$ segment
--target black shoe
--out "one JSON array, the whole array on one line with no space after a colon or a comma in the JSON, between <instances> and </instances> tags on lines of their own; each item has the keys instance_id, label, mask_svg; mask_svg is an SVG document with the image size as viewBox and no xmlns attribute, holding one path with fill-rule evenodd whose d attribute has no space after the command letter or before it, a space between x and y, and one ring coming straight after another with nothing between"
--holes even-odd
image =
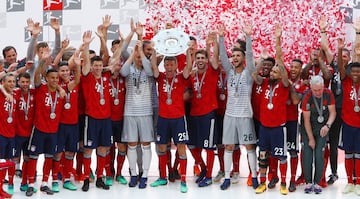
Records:
<instances>
[{"instance_id":1,"label":"black shoe","mask_svg":"<svg viewBox=\"0 0 360 199\"><path fill-rule=\"evenodd\" d=\"M7 178L6 180L5 178L3 181L4 184L7 184L8 182Z\"/></svg>"},{"instance_id":2,"label":"black shoe","mask_svg":"<svg viewBox=\"0 0 360 199\"><path fill-rule=\"evenodd\" d=\"M329 185L334 184L335 181L338 180L338 175L336 174L332 174L329 176L329 180L327 182Z\"/></svg>"},{"instance_id":3,"label":"black shoe","mask_svg":"<svg viewBox=\"0 0 360 199\"><path fill-rule=\"evenodd\" d=\"M15 176L19 177L20 179L22 176L22 171L20 170L16 170L15 172Z\"/></svg>"},{"instance_id":4,"label":"black shoe","mask_svg":"<svg viewBox=\"0 0 360 199\"><path fill-rule=\"evenodd\" d=\"M275 188L276 184L279 182L279 178L277 177L273 177L270 181L268 185L269 190L270 189Z\"/></svg>"},{"instance_id":5,"label":"black shoe","mask_svg":"<svg viewBox=\"0 0 360 199\"><path fill-rule=\"evenodd\" d=\"M26 196L30 197L31 196L35 193L34 190L34 188L33 187L29 187L26 192Z\"/></svg>"},{"instance_id":6,"label":"black shoe","mask_svg":"<svg viewBox=\"0 0 360 199\"><path fill-rule=\"evenodd\" d=\"M290 184L288 188L289 192L293 192L296 191L296 186L295 182L290 182Z\"/></svg>"},{"instance_id":7,"label":"black shoe","mask_svg":"<svg viewBox=\"0 0 360 199\"><path fill-rule=\"evenodd\" d=\"M41 186L40 189L40 191L46 193L48 195L52 195L55 193L47 186Z\"/></svg>"},{"instance_id":8,"label":"black shoe","mask_svg":"<svg viewBox=\"0 0 360 199\"><path fill-rule=\"evenodd\" d=\"M90 181L89 183L89 178L86 178L84 181L84 183L82 187L82 191L87 192L89 189L89 185Z\"/></svg>"},{"instance_id":9,"label":"black shoe","mask_svg":"<svg viewBox=\"0 0 360 199\"><path fill-rule=\"evenodd\" d=\"M205 168L203 171L202 169L198 178L197 178L195 182L198 183L200 182L205 178L207 171Z\"/></svg>"},{"instance_id":10,"label":"black shoe","mask_svg":"<svg viewBox=\"0 0 360 199\"><path fill-rule=\"evenodd\" d=\"M101 188L105 190L109 190L110 187L103 182L102 178L97 178L96 183L96 187Z\"/></svg>"},{"instance_id":11,"label":"black shoe","mask_svg":"<svg viewBox=\"0 0 360 199\"><path fill-rule=\"evenodd\" d=\"M174 171L170 172L169 173L168 180L171 182L175 182L175 178Z\"/></svg>"}]
</instances>

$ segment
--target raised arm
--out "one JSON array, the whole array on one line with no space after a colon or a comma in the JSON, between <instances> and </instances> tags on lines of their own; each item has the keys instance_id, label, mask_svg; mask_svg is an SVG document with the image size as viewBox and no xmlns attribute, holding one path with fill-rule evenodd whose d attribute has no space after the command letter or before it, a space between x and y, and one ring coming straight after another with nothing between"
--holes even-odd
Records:
<instances>
[{"instance_id":1,"label":"raised arm","mask_svg":"<svg viewBox=\"0 0 360 199\"><path fill-rule=\"evenodd\" d=\"M230 69L231 71L232 66L231 62L229 60L226 49L225 45L224 36L226 30L224 25L222 24L221 23L218 27L219 43L219 51L218 49L220 56L220 60L223 68L226 72L227 73ZM214 57L216 56L214 52Z\"/></svg>"},{"instance_id":2,"label":"raised arm","mask_svg":"<svg viewBox=\"0 0 360 199\"><path fill-rule=\"evenodd\" d=\"M28 46L26 59L28 60L26 61L33 61L36 53L36 47L38 39L38 35L40 34L41 30L39 23L39 22L34 23L34 21L30 18L28 18L27 21L27 25L26 30L30 32L31 36L31 38Z\"/></svg>"},{"instance_id":3,"label":"raised arm","mask_svg":"<svg viewBox=\"0 0 360 199\"><path fill-rule=\"evenodd\" d=\"M84 65L82 67L82 74L85 76L87 76L90 71L90 59L88 51L89 51L89 46L91 42L94 38L93 36L92 38L92 33L91 31L87 31L83 33L83 47L84 61Z\"/></svg>"},{"instance_id":4,"label":"raised arm","mask_svg":"<svg viewBox=\"0 0 360 199\"><path fill-rule=\"evenodd\" d=\"M80 82L80 78L81 74L80 70L81 66L80 68L81 63L80 52L79 50L76 50L72 56L69 61L69 68L73 70L74 72L74 78L68 85L68 90L70 91L74 89Z\"/></svg>"},{"instance_id":5,"label":"raised arm","mask_svg":"<svg viewBox=\"0 0 360 199\"><path fill-rule=\"evenodd\" d=\"M325 80L330 80L332 77L332 75L329 69L325 63L323 58L324 58L325 55L323 51L321 49L320 54L318 60L319 58L319 65L320 69L323 74L324 81Z\"/></svg>"},{"instance_id":6,"label":"raised arm","mask_svg":"<svg viewBox=\"0 0 360 199\"><path fill-rule=\"evenodd\" d=\"M355 30L356 35L355 38L354 46L360 45L360 17L358 17L355 21L353 25L353 26ZM353 60L353 62L360 62L360 58L359 60L356 56L355 51L353 52L353 56L351 56L357 60Z\"/></svg>"},{"instance_id":7,"label":"raised arm","mask_svg":"<svg viewBox=\"0 0 360 199\"><path fill-rule=\"evenodd\" d=\"M50 55L50 51L51 50L48 49L44 50L42 59L39 62L39 64L35 71L34 78L34 83L35 87L39 87L41 84L41 75L46 73L47 66L51 63Z\"/></svg>"},{"instance_id":8,"label":"raised arm","mask_svg":"<svg viewBox=\"0 0 360 199\"><path fill-rule=\"evenodd\" d=\"M218 49L217 41L216 43L215 40L217 40L217 36L215 32L210 32L207 38L206 39L206 45L208 49L207 49L209 58L211 65L215 71L216 70L217 70L219 66L218 65L218 58L215 58L215 56L212 56L210 59L211 51L210 53L211 49L212 44L213 45L213 49Z\"/></svg>"},{"instance_id":9,"label":"raised arm","mask_svg":"<svg viewBox=\"0 0 360 199\"><path fill-rule=\"evenodd\" d=\"M344 44L344 40L343 38L339 38L338 41L338 51L337 62L340 75L341 80L345 79L346 75L346 71L343 61L342 57L343 49L345 45ZM354 51L356 51L356 47L355 46Z\"/></svg>"},{"instance_id":10,"label":"raised arm","mask_svg":"<svg viewBox=\"0 0 360 199\"><path fill-rule=\"evenodd\" d=\"M283 58L282 57L283 55L281 45L282 28L278 23L275 27L275 31L276 45L276 62L280 65L284 66Z\"/></svg>"},{"instance_id":11,"label":"raised arm","mask_svg":"<svg viewBox=\"0 0 360 199\"><path fill-rule=\"evenodd\" d=\"M61 60L64 53L66 49L69 45L69 41L70 43L69 38L68 40L67 38L63 40L61 44L61 48L59 52L56 56L53 62L54 67L57 69L58 67L58 65Z\"/></svg>"},{"instance_id":12,"label":"raised arm","mask_svg":"<svg viewBox=\"0 0 360 199\"><path fill-rule=\"evenodd\" d=\"M249 70L251 74L255 69L255 65L253 51L252 44L252 40L251 36L253 32L253 27L251 23L247 22L244 27L243 30L244 34L245 32L246 40L246 57L245 55L246 63L246 67L249 67Z\"/></svg>"},{"instance_id":13,"label":"raised arm","mask_svg":"<svg viewBox=\"0 0 360 199\"><path fill-rule=\"evenodd\" d=\"M51 57L54 58L55 58L57 54L58 54L61 48L61 44L60 31L60 24L59 19L56 18L52 18L50 22L51 29L52 28L53 28L55 32L55 45L53 50L52 51Z\"/></svg>"},{"instance_id":14,"label":"raised arm","mask_svg":"<svg viewBox=\"0 0 360 199\"><path fill-rule=\"evenodd\" d=\"M99 25L97 28L97 30L96 34L99 38L100 42L100 53L99 53L103 60L104 67L105 66L107 66L109 61L109 53L106 42L107 34L107 30L103 25Z\"/></svg>"},{"instance_id":15,"label":"raised arm","mask_svg":"<svg viewBox=\"0 0 360 199\"><path fill-rule=\"evenodd\" d=\"M264 78L259 75L260 71L262 67L262 61L259 61L255 68L254 72L252 73L252 77L254 81L257 85L261 85L263 82Z\"/></svg>"},{"instance_id":16,"label":"raised arm","mask_svg":"<svg viewBox=\"0 0 360 199\"><path fill-rule=\"evenodd\" d=\"M191 49L189 47L186 51L186 66L184 67L183 74L184 78L187 79L190 75L192 68L192 60L191 51L190 53Z\"/></svg>"},{"instance_id":17,"label":"raised arm","mask_svg":"<svg viewBox=\"0 0 360 199\"><path fill-rule=\"evenodd\" d=\"M330 49L329 46L328 38L326 33L327 25L327 17L323 15L320 18L319 24L320 28L321 38L321 49L324 51L327 63L330 64L333 60L334 57L333 54Z\"/></svg>"}]
</instances>

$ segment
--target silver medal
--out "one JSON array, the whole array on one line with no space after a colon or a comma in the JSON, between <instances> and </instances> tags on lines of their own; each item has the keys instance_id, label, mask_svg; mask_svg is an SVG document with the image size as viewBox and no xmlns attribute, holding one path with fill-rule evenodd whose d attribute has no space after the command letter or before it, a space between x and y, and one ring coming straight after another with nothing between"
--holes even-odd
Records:
<instances>
[{"instance_id":1,"label":"silver medal","mask_svg":"<svg viewBox=\"0 0 360 199\"><path fill-rule=\"evenodd\" d=\"M105 103L105 99L100 99L100 105L104 105Z\"/></svg>"},{"instance_id":2,"label":"silver medal","mask_svg":"<svg viewBox=\"0 0 360 199\"><path fill-rule=\"evenodd\" d=\"M64 106L65 109L70 109L71 108L71 104L69 103L65 103Z\"/></svg>"},{"instance_id":3,"label":"silver medal","mask_svg":"<svg viewBox=\"0 0 360 199\"><path fill-rule=\"evenodd\" d=\"M196 97L199 99L202 97L201 94L202 93L198 93Z\"/></svg>"},{"instance_id":4,"label":"silver medal","mask_svg":"<svg viewBox=\"0 0 360 199\"><path fill-rule=\"evenodd\" d=\"M7 123L9 123L9 124L13 122L13 118L12 117L8 117L7 119Z\"/></svg>"},{"instance_id":5,"label":"silver medal","mask_svg":"<svg viewBox=\"0 0 360 199\"><path fill-rule=\"evenodd\" d=\"M114 105L119 105L119 99L115 99L114 101Z\"/></svg>"},{"instance_id":6,"label":"silver medal","mask_svg":"<svg viewBox=\"0 0 360 199\"><path fill-rule=\"evenodd\" d=\"M166 101L167 106L168 105L171 105L172 103L172 99L169 99L169 97Z\"/></svg>"},{"instance_id":7,"label":"silver medal","mask_svg":"<svg viewBox=\"0 0 360 199\"><path fill-rule=\"evenodd\" d=\"M220 100L224 101L226 97L225 94L220 94L219 99L220 97Z\"/></svg>"},{"instance_id":8,"label":"silver medal","mask_svg":"<svg viewBox=\"0 0 360 199\"><path fill-rule=\"evenodd\" d=\"M357 114L360 110L360 107L357 105L358 106L354 106L354 110Z\"/></svg>"},{"instance_id":9,"label":"silver medal","mask_svg":"<svg viewBox=\"0 0 360 199\"><path fill-rule=\"evenodd\" d=\"M56 114L55 113L51 113L50 116L51 119L55 119L56 118Z\"/></svg>"},{"instance_id":10,"label":"silver medal","mask_svg":"<svg viewBox=\"0 0 360 199\"><path fill-rule=\"evenodd\" d=\"M267 106L268 109L271 110L273 109L273 104L272 103L268 103Z\"/></svg>"},{"instance_id":11,"label":"silver medal","mask_svg":"<svg viewBox=\"0 0 360 199\"><path fill-rule=\"evenodd\" d=\"M319 124L320 123L323 123L324 121L324 117L322 116L318 116L317 120Z\"/></svg>"}]
</instances>

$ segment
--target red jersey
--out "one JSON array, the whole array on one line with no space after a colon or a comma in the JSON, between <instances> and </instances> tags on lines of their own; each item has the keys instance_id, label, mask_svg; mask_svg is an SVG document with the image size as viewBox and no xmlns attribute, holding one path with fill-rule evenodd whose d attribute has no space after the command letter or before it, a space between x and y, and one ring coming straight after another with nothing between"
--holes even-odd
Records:
<instances>
[{"instance_id":1,"label":"red jersey","mask_svg":"<svg viewBox=\"0 0 360 199\"><path fill-rule=\"evenodd\" d=\"M289 93L289 98L287 102L287 121L297 121L298 119L298 104L293 104L291 98L290 94ZM308 87L304 85L303 84L301 79L297 80L299 81L294 82L292 86L294 87L295 92L300 94L304 94L307 89L308 91Z\"/></svg>"},{"instance_id":2,"label":"red jersey","mask_svg":"<svg viewBox=\"0 0 360 199\"><path fill-rule=\"evenodd\" d=\"M199 116L207 114L217 109L218 108L216 92L217 88L217 83L219 74L219 70L214 70L209 64L207 69L205 73L199 74L196 72L190 77L193 93L191 104L191 108L190 115L193 116ZM199 91L201 87L201 93Z\"/></svg>"},{"instance_id":3,"label":"red jersey","mask_svg":"<svg viewBox=\"0 0 360 199\"><path fill-rule=\"evenodd\" d=\"M57 91L51 92L48 91L48 87L47 84L41 84L40 87L36 88L35 91L35 107L36 107L35 111L34 126L40 131L46 133L57 133L61 115L61 113L63 109L63 99L61 99ZM52 113L51 109L53 105L55 115L51 114Z\"/></svg>"},{"instance_id":4,"label":"red jersey","mask_svg":"<svg viewBox=\"0 0 360 199\"><path fill-rule=\"evenodd\" d=\"M188 80L185 80L182 73L180 73L176 74L175 80L173 77L167 79L165 73L161 72L156 80L158 82L159 104L159 116L163 117L164 118L179 118L184 116L185 114L184 101L184 94L186 86L186 81ZM171 102L170 104L168 98L169 91L171 88L171 98L169 98Z\"/></svg>"},{"instance_id":5,"label":"red jersey","mask_svg":"<svg viewBox=\"0 0 360 199\"><path fill-rule=\"evenodd\" d=\"M16 131L16 112L17 100L18 98L15 91L13 94L13 98L12 102L6 101L5 96L1 91L0 96L0 102L1 106L0 111L0 135L8 138L12 138L15 137Z\"/></svg>"},{"instance_id":6,"label":"red jersey","mask_svg":"<svg viewBox=\"0 0 360 199\"><path fill-rule=\"evenodd\" d=\"M320 68L321 67L313 67L311 66L307 68L308 72L308 77L305 77L305 79L310 79L311 75L312 76L318 75L323 76L322 72ZM324 85L327 89L328 88L330 83L330 78L329 80L325 80L324 78ZM331 74L334 74L334 71L332 67L327 66L327 67Z\"/></svg>"},{"instance_id":7,"label":"red jersey","mask_svg":"<svg viewBox=\"0 0 360 199\"><path fill-rule=\"evenodd\" d=\"M85 114L92 117L96 119L105 119L111 117L111 104L110 106L111 100L110 91L111 87L110 80L111 76L110 72L105 72L107 73L103 73L101 78L95 79L94 74L90 73L86 76L81 76L82 86L83 91L85 102L86 100L85 107ZM103 91L103 98L101 98L101 91Z\"/></svg>"},{"instance_id":8,"label":"red jersey","mask_svg":"<svg viewBox=\"0 0 360 199\"><path fill-rule=\"evenodd\" d=\"M227 87L226 78L226 74L223 70L222 72L220 72L218 79L217 88L217 92L216 92L218 104L218 108L216 112L219 115L224 116L226 108L227 98Z\"/></svg>"},{"instance_id":9,"label":"red jersey","mask_svg":"<svg viewBox=\"0 0 360 199\"><path fill-rule=\"evenodd\" d=\"M60 123L65 124L77 124L78 122L78 115L79 117L78 108L78 104L79 88L77 84L70 92L68 89L68 84L69 82L66 83L62 83L61 86L66 92L67 94L64 98L62 106L63 106L63 109L60 121Z\"/></svg>"},{"instance_id":10,"label":"red jersey","mask_svg":"<svg viewBox=\"0 0 360 199\"><path fill-rule=\"evenodd\" d=\"M257 120L259 121L260 119L260 106L262 97L263 89L262 91L262 86L255 83L254 82L252 89L252 93L251 100L253 111L253 117Z\"/></svg>"},{"instance_id":11,"label":"red jersey","mask_svg":"<svg viewBox=\"0 0 360 199\"><path fill-rule=\"evenodd\" d=\"M112 84L110 81L110 84L111 86L109 91L111 96L111 120L114 121L119 121L123 120L124 111L125 99L125 78L119 75L117 78L112 78ZM117 99L116 96L116 92L117 94Z\"/></svg>"},{"instance_id":12,"label":"red jersey","mask_svg":"<svg viewBox=\"0 0 360 199\"><path fill-rule=\"evenodd\" d=\"M343 90L343 100L341 116L344 122L350 126L358 128L360 128L360 111L356 112L355 111L355 104L356 96L357 94L358 106L360 106L360 85L355 85L352 83L352 79L350 77L346 77L342 82Z\"/></svg>"},{"instance_id":13,"label":"red jersey","mask_svg":"<svg viewBox=\"0 0 360 199\"><path fill-rule=\"evenodd\" d=\"M272 103L270 103L271 93L270 83L267 77L263 82L261 89L263 90L260 105L260 121L263 126L268 127L278 127L285 124L287 120L286 111L286 103L288 99L289 93L289 88L285 87L281 81L275 85L272 86Z\"/></svg>"},{"instance_id":14,"label":"red jersey","mask_svg":"<svg viewBox=\"0 0 360 199\"><path fill-rule=\"evenodd\" d=\"M16 113L16 118L17 124L21 124L22 125L17 125L16 135L19 136L24 137L28 137L30 136L32 131L34 118L35 110L35 90L31 88L27 94L22 94L21 90L20 89L16 89L15 91L18 98L18 102L16 107L17 115Z\"/></svg>"}]
</instances>

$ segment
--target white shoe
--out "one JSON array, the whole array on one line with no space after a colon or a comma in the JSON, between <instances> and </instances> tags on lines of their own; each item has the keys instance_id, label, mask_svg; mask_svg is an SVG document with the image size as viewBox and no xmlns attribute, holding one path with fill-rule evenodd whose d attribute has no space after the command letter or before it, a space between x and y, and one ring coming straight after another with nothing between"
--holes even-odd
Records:
<instances>
[{"instance_id":1,"label":"white shoe","mask_svg":"<svg viewBox=\"0 0 360 199\"><path fill-rule=\"evenodd\" d=\"M342 193L347 194L353 192L354 192L355 187L354 184L352 184L348 183L345 187L343 191L342 192Z\"/></svg>"},{"instance_id":2,"label":"white shoe","mask_svg":"<svg viewBox=\"0 0 360 199\"><path fill-rule=\"evenodd\" d=\"M233 173L231 180L231 183L234 184L238 183L240 179L239 173L238 172L234 172L236 173Z\"/></svg>"},{"instance_id":3,"label":"white shoe","mask_svg":"<svg viewBox=\"0 0 360 199\"><path fill-rule=\"evenodd\" d=\"M355 187L353 191L354 191L356 195L360 196L360 185L355 185Z\"/></svg>"}]
</instances>

